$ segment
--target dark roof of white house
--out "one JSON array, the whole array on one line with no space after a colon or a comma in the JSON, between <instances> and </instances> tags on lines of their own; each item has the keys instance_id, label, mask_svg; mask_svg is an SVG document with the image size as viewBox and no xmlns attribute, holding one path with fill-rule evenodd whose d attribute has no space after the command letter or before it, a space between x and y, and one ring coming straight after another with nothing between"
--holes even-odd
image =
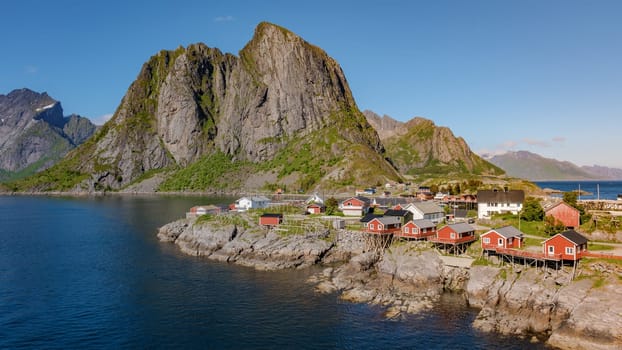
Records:
<instances>
[{"instance_id":1,"label":"dark roof of white house","mask_svg":"<svg viewBox=\"0 0 622 350\"><path fill-rule=\"evenodd\" d=\"M477 199L479 203L523 203L524 201L525 195L523 190L510 190L506 191L496 190L479 190L477 193Z\"/></svg>"},{"instance_id":2,"label":"dark roof of white house","mask_svg":"<svg viewBox=\"0 0 622 350\"><path fill-rule=\"evenodd\" d=\"M388 216L403 217L408 216L406 215L411 214L409 211L405 210L400 210L388 209L384 214L384 216Z\"/></svg>"}]
</instances>

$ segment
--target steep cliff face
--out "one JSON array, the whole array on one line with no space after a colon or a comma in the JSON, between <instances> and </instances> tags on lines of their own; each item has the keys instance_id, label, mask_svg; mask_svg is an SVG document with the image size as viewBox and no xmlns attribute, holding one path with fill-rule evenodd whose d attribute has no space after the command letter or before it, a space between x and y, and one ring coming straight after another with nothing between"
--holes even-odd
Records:
<instances>
[{"instance_id":1,"label":"steep cliff face","mask_svg":"<svg viewBox=\"0 0 622 350\"><path fill-rule=\"evenodd\" d=\"M463 174L490 175L499 175L504 174L502 170L484 160L474 153L473 153L462 137L455 137L449 128L436 126L431 120L417 117L401 125L402 131L394 133L383 140L387 154L393 163L402 173L411 175L430 174L450 174L454 173Z\"/></svg>"},{"instance_id":2,"label":"steep cliff face","mask_svg":"<svg viewBox=\"0 0 622 350\"><path fill-rule=\"evenodd\" d=\"M0 95L0 180L5 180L23 177L51 166L76 146L92 135L96 128L88 119L75 115L64 117L60 102L56 101L45 93L41 94L27 89L13 90L9 95Z\"/></svg>"},{"instance_id":3,"label":"steep cliff face","mask_svg":"<svg viewBox=\"0 0 622 350\"><path fill-rule=\"evenodd\" d=\"M283 28L269 23L260 23L252 40L239 52L239 57L199 44L171 51L162 51L151 58L143 67L112 118L92 140L52 172L59 174L79 174L67 183L76 188L83 189L121 188L140 179L147 173L163 169L172 171L190 166L232 168L221 164L214 165L205 160L222 155L232 163L248 165L243 171L229 176L245 179L262 172L272 182L286 182L304 189L327 183L334 185L355 184L363 174L365 182L399 178L399 174L383 158L383 148L377 135L356 106L344 75L338 64L323 51ZM187 189L202 190L208 185L187 179L187 173L174 173L166 188L173 190ZM35 180L35 188L44 189L45 183Z\"/></svg>"}]
</instances>

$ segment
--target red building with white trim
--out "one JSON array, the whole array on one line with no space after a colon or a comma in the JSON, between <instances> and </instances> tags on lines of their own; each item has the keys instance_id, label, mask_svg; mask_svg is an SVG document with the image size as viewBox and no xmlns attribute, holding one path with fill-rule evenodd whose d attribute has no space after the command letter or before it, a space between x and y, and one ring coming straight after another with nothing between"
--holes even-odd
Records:
<instances>
[{"instance_id":1,"label":"red building with white trim","mask_svg":"<svg viewBox=\"0 0 622 350\"><path fill-rule=\"evenodd\" d=\"M543 246L543 252L547 258L560 258L563 260L569 260L576 261L581 259L583 253L587 251L588 247L588 239L574 230L567 230L552 237L544 241Z\"/></svg>"},{"instance_id":2,"label":"red building with white trim","mask_svg":"<svg viewBox=\"0 0 622 350\"><path fill-rule=\"evenodd\" d=\"M519 230L512 226L507 226L490 230L480 236L481 245L483 250L495 250L499 248L521 248L523 245L523 233Z\"/></svg>"},{"instance_id":3,"label":"red building with white trim","mask_svg":"<svg viewBox=\"0 0 622 350\"><path fill-rule=\"evenodd\" d=\"M417 239L421 239L436 236L437 232L436 229L436 225L429 220L423 219L417 220L412 220L403 225L400 231L394 234L397 237Z\"/></svg>"},{"instance_id":4,"label":"red building with white trim","mask_svg":"<svg viewBox=\"0 0 622 350\"><path fill-rule=\"evenodd\" d=\"M475 229L471 226L467 224L463 223L453 224L447 225L438 230L436 238L430 239L431 241L439 243L455 244L462 243L470 242L476 240L475 233Z\"/></svg>"},{"instance_id":5,"label":"red building with white trim","mask_svg":"<svg viewBox=\"0 0 622 350\"><path fill-rule=\"evenodd\" d=\"M400 231L401 225L401 220L397 217L377 217L367 223L367 232L377 234L392 234Z\"/></svg>"}]
</instances>

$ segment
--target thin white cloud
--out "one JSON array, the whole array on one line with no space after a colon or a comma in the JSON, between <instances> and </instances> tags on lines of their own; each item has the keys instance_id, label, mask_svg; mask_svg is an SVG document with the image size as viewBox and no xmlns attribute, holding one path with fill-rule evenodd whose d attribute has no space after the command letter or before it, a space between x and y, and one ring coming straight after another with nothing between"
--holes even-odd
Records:
<instances>
[{"instance_id":1,"label":"thin white cloud","mask_svg":"<svg viewBox=\"0 0 622 350\"><path fill-rule=\"evenodd\" d=\"M214 22L229 22L234 21L234 17L232 16L219 16L214 18Z\"/></svg>"},{"instance_id":2,"label":"thin white cloud","mask_svg":"<svg viewBox=\"0 0 622 350\"><path fill-rule=\"evenodd\" d=\"M550 144L548 142L540 140L528 138L525 138L521 141L523 142L527 144L527 145L541 147L546 148L550 147Z\"/></svg>"},{"instance_id":3,"label":"thin white cloud","mask_svg":"<svg viewBox=\"0 0 622 350\"><path fill-rule=\"evenodd\" d=\"M552 140L554 142L559 143L563 143L567 140L566 139L565 137L557 136L558 137L553 137Z\"/></svg>"},{"instance_id":4,"label":"thin white cloud","mask_svg":"<svg viewBox=\"0 0 622 350\"><path fill-rule=\"evenodd\" d=\"M108 121L113 115L114 114L105 114L98 117L92 118L90 118L93 123L97 125L102 125Z\"/></svg>"},{"instance_id":5,"label":"thin white cloud","mask_svg":"<svg viewBox=\"0 0 622 350\"><path fill-rule=\"evenodd\" d=\"M38 73L39 68L37 66L29 65L28 65L24 67L24 69L25 73L33 75Z\"/></svg>"}]
</instances>

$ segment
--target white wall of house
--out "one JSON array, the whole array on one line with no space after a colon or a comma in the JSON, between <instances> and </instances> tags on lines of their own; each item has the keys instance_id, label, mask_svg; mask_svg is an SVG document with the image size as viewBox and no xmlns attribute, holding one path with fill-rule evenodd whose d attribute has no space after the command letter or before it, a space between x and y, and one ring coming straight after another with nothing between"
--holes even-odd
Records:
<instances>
[{"instance_id":1,"label":"white wall of house","mask_svg":"<svg viewBox=\"0 0 622 350\"><path fill-rule=\"evenodd\" d=\"M522 203L478 203L478 219L488 219L494 214L505 213L510 212L515 215L522 210Z\"/></svg>"}]
</instances>

